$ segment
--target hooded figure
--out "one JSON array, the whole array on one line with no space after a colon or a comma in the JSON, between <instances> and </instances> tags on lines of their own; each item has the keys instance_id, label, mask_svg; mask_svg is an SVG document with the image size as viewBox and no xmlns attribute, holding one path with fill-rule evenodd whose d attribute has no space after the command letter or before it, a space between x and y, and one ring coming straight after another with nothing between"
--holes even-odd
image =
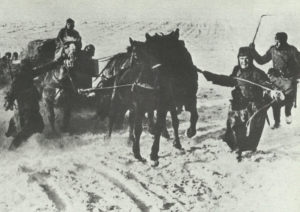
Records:
<instances>
[{"instance_id":1,"label":"hooded figure","mask_svg":"<svg viewBox=\"0 0 300 212\"><path fill-rule=\"evenodd\" d=\"M232 74L229 76L213 74L213 73L206 71L202 72L207 80L222 86L235 87L232 91L232 98L230 101L230 105L228 115L226 132L223 139L232 150L238 150L238 159L241 159L241 152L247 150L256 151L265 123L267 107L261 110L267 103L264 97L262 88L245 81L242 79L263 85L268 85L268 77L264 72L253 65L253 60L251 56L249 47L240 47L238 54L238 65L234 67Z\"/></svg>"},{"instance_id":2,"label":"hooded figure","mask_svg":"<svg viewBox=\"0 0 300 212\"><path fill-rule=\"evenodd\" d=\"M29 138L32 134L36 133L40 133L44 130L44 125L43 120L39 111L39 102L40 96L34 84L33 80L34 74L32 70L31 63L26 59L21 61L20 67L15 70L13 74L13 80L10 89L7 94L5 98L5 110L14 110L15 101L17 106L16 108L15 115L10 121L8 130L6 134L7 137L14 136L14 138L9 148L11 151L21 145L22 142Z\"/></svg>"},{"instance_id":3,"label":"hooded figure","mask_svg":"<svg viewBox=\"0 0 300 212\"><path fill-rule=\"evenodd\" d=\"M296 91L297 87L296 84L296 80L300 75L300 55L296 47L292 46L287 43L288 35L284 32L278 32L275 36L275 45L271 46L263 56L259 55L255 48L255 46L252 42L250 45L251 54L256 62L261 65L268 63L272 60L273 64L273 68L280 72L281 77L289 80L293 82L293 91L286 95L284 104L273 104L273 112L275 124L274 123L273 129L280 127L280 110L281 106L285 105L285 109L286 121L289 125L292 122L291 111L296 95Z\"/></svg>"},{"instance_id":4,"label":"hooded figure","mask_svg":"<svg viewBox=\"0 0 300 212\"><path fill-rule=\"evenodd\" d=\"M81 36L80 36L79 32L74 29L75 25L75 21L72 19L70 18L66 20L66 24L65 27L60 30L57 36L57 43L55 55L55 60L59 60L62 57L63 53L63 49L68 42L74 42L78 50L81 50L82 46Z\"/></svg>"}]
</instances>

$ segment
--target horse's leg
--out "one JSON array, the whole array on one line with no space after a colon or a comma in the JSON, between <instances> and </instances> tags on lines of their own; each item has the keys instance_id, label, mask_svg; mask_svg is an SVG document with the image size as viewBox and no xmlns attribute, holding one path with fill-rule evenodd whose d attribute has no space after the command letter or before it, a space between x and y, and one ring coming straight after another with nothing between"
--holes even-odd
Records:
<instances>
[{"instance_id":1,"label":"horse's leg","mask_svg":"<svg viewBox=\"0 0 300 212\"><path fill-rule=\"evenodd\" d=\"M155 161L154 167L158 165L158 159L159 145L161 133L163 128L164 128L166 116L167 110L164 108L159 108L157 112L157 121L156 123L154 141L152 146L151 153L150 157L152 161Z\"/></svg>"},{"instance_id":2,"label":"horse's leg","mask_svg":"<svg viewBox=\"0 0 300 212\"><path fill-rule=\"evenodd\" d=\"M130 111L129 116L129 131L128 144L135 142L134 141L134 129L135 115L134 111Z\"/></svg>"},{"instance_id":3,"label":"horse's leg","mask_svg":"<svg viewBox=\"0 0 300 212\"><path fill-rule=\"evenodd\" d=\"M106 138L110 139L111 137L112 132L114 123L115 123L117 112L118 114L118 107L117 94L117 90L115 89L113 89L110 102L109 119L108 129L108 133L106 137ZM115 86L117 86L117 82L115 80L114 85Z\"/></svg>"},{"instance_id":4,"label":"horse's leg","mask_svg":"<svg viewBox=\"0 0 300 212\"><path fill-rule=\"evenodd\" d=\"M137 107L135 111L134 128L134 134L135 136L133 145L133 149L134 157L139 160L143 162L145 162L145 160L140 154L140 138L142 131L142 122L144 115L144 113Z\"/></svg>"},{"instance_id":5,"label":"horse's leg","mask_svg":"<svg viewBox=\"0 0 300 212\"><path fill-rule=\"evenodd\" d=\"M173 126L174 134L174 139L173 146L178 149L182 149L182 148L179 137L178 130L179 126L179 122L177 114L176 107L175 110L171 110L172 126Z\"/></svg>"},{"instance_id":6,"label":"horse's leg","mask_svg":"<svg viewBox=\"0 0 300 212\"><path fill-rule=\"evenodd\" d=\"M9 126L6 133L5 132L6 137L9 137L17 134L17 129L15 119L15 117L12 117L9 122Z\"/></svg>"},{"instance_id":7,"label":"horse's leg","mask_svg":"<svg viewBox=\"0 0 300 212\"><path fill-rule=\"evenodd\" d=\"M72 100L72 91L65 90L64 98L63 103L63 117L61 130L64 132L67 132L69 128L69 125L71 116Z\"/></svg>"},{"instance_id":8,"label":"horse's leg","mask_svg":"<svg viewBox=\"0 0 300 212\"><path fill-rule=\"evenodd\" d=\"M51 99L46 99L45 102L46 109L48 114L48 118L51 128L54 133L56 133L55 123L55 119L54 104L54 98L53 100Z\"/></svg>"},{"instance_id":9,"label":"horse's leg","mask_svg":"<svg viewBox=\"0 0 300 212\"><path fill-rule=\"evenodd\" d=\"M121 129L123 129L124 118L127 111L127 108L126 107L122 105L123 106L119 106L118 115L116 117L116 128L120 130Z\"/></svg>"},{"instance_id":10,"label":"horse's leg","mask_svg":"<svg viewBox=\"0 0 300 212\"><path fill-rule=\"evenodd\" d=\"M162 137L163 137L167 139L170 139L170 137L166 124L166 118L165 121L164 128L162 130L162 135L161 133Z\"/></svg>"},{"instance_id":11,"label":"horse's leg","mask_svg":"<svg viewBox=\"0 0 300 212\"><path fill-rule=\"evenodd\" d=\"M64 104L63 111L63 120L61 129L63 132L67 132L69 128L69 126L71 115L71 107L67 102L65 106Z\"/></svg>"},{"instance_id":12,"label":"horse's leg","mask_svg":"<svg viewBox=\"0 0 300 212\"><path fill-rule=\"evenodd\" d=\"M190 117L190 126L187 131L187 137L189 138L193 137L196 133L196 124L198 119L198 115L196 103L196 100L194 100L191 105L191 106L190 110L189 110L191 114Z\"/></svg>"},{"instance_id":13,"label":"horse's leg","mask_svg":"<svg viewBox=\"0 0 300 212\"><path fill-rule=\"evenodd\" d=\"M48 118L50 125L51 129L53 133L57 133L55 126L55 116L54 107L55 101L56 91L54 87L45 87L43 90L42 94L42 98L43 98L46 110L47 116L48 114Z\"/></svg>"},{"instance_id":14,"label":"horse's leg","mask_svg":"<svg viewBox=\"0 0 300 212\"><path fill-rule=\"evenodd\" d=\"M111 106L109 114L108 132L108 133L106 137L107 139L111 138L112 130L113 130L113 126L115 122L118 111L117 102L115 99L112 99L111 102Z\"/></svg>"},{"instance_id":15,"label":"horse's leg","mask_svg":"<svg viewBox=\"0 0 300 212\"><path fill-rule=\"evenodd\" d=\"M152 111L150 112L148 112L149 129L150 134L155 135L155 129L154 116L154 112ZM162 129L162 134L161 134L164 138L169 139L170 139L170 136L166 126L166 124L163 126L165 126L163 130Z\"/></svg>"},{"instance_id":16,"label":"horse's leg","mask_svg":"<svg viewBox=\"0 0 300 212\"><path fill-rule=\"evenodd\" d=\"M154 113L155 112L151 111L149 112L148 113L148 119L149 129L149 133L153 135L155 134L155 129L154 131L155 127L154 118Z\"/></svg>"},{"instance_id":17,"label":"horse's leg","mask_svg":"<svg viewBox=\"0 0 300 212\"><path fill-rule=\"evenodd\" d=\"M242 149L238 148L236 153L237 155L237 157L236 158L238 162L241 162L242 160Z\"/></svg>"}]
</instances>

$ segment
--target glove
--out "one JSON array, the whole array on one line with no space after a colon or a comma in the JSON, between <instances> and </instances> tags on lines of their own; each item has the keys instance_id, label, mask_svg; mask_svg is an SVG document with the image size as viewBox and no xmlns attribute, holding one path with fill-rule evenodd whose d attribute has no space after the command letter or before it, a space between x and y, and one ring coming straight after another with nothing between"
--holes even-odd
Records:
<instances>
[{"instance_id":1,"label":"glove","mask_svg":"<svg viewBox=\"0 0 300 212\"><path fill-rule=\"evenodd\" d=\"M278 100L283 101L284 101L285 97L283 93L280 91L276 90L272 90L270 93L271 98L277 100L275 101L280 101Z\"/></svg>"},{"instance_id":2,"label":"glove","mask_svg":"<svg viewBox=\"0 0 300 212\"><path fill-rule=\"evenodd\" d=\"M255 49L255 44L253 42L249 44L249 48L254 49Z\"/></svg>"}]
</instances>

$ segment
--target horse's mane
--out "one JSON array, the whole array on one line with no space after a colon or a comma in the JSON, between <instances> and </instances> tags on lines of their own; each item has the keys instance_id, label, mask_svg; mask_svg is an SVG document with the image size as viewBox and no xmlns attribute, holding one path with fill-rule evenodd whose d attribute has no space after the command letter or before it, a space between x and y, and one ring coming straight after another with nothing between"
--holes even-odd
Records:
<instances>
[{"instance_id":1,"label":"horse's mane","mask_svg":"<svg viewBox=\"0 0 300 212\"><path fill-rule=\"evenodd\" d=\"M103 74L106 78L110 78L121 72L120 71L129 63L130 58L130 54L127 52L122 52L124 53L119 53L110 58L107 63L103 69Z\"/></svg>"},{"instance_id":2,"label":"horse's mane","mask_svg":"<svg viewBox=\"0 0 300 212\"><path fill-rule=\"evenodd\" d=\"M149 36L147 38L146 44L147 43L149 48L154 48L157 54L158 55L162 57L161 60L163 60L164 64L171 66L174 71L178 69L183 69L186 71L194 71L193 68L194 67L191 55L190 54L186 48L183 40L179 40L175 35L175 31L174 31L169 34L166 35L162 34L160 35L156 33L153 37Z\"/></svg>"},{"instance_id":3,"label":"horse's mane","mask_svg":"<svg viewBox=\"0 0 300 212\"><path fill-rule=\"evenodd\" d=\"M21 59L29 59L36 66L52 61L54 58L55 51L56 47L56 39L54 38L50 38L52 39L34 40L29 42L26 48L22 51L20 55Z\"/></svg>"},{"instance_id":4,"label":"horse's mane","mask_svg":"<svg viewBox=\"0 0 300 212\"><path fill-rule=\"evenodd\" d=\"M179 39L179 29L166 35L162 34L156 34L152 36L146 33L146 42L147 46L155 52L156 56L160 59L162 64L168 67L167 71L171 72L173 76L177 76L183 78L189 82L197 86L197 82L198 78L197 72L193 63L191 55L186 48L184 41Z\"/></svg>"}]
</instances>

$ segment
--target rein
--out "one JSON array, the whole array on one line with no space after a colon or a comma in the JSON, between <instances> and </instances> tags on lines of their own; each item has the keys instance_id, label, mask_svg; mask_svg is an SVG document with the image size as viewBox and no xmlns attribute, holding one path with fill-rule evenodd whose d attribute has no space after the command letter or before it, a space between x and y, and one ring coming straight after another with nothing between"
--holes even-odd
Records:
<instances>
[{"instance_id":1,"label":"rein","mask_svg":"<svg viewBox=\"0 0 300 212\"><path fill-rule=\"evenodd\" d=\"M254 85L261 88L265 90L272 91L274 90L272 89L271 89L265 86L259 84L252 81L247 80L242 78L236 77L232 77L235 79L241 81L246 82L250 84Z\"/></svg>"},{"instance_id":2,"label":"rein","mask_svg":"<svg viewBox=\"0 0 300 212\"><path fill-rule=\"evenodd\" d=\"M104 57L95 59L96 60L100 61L101 62L109 61L110 60L117 55L119 54L115 54L113 55ZM103 76L103 72L106 70L107 66L108 65L106 65L95 78L93 81L94 82L100 77L105 77L103 78L108 79L104 74ZM133 53L132 51L129 59L130 61L130 66L123 69L122 69L123 71L128 69L132 67L133 61ZM115 76L119 74L117 72L117 74ZM98 84L99 85L101 82L98 83Z\"/></svg>"},{"instance_id":3,"label":"rein","mask_svg":"<svg viewBox=\"0 0 300 212\"><path fill-rule=\"evenodd\" d=\"M104 62L109 60L118 54L114 54L114 55L107 56L99 58L93 59L99 61L100 62Z\"/></svg>"},{"instance_id":4,"label":"rein","mask_svg":"<svg viewBox=\"0 0 300 212\"><path fill-rule=\"evenodd\" d=\"M126 84L117 86L113 86L100 88L95 87L95 88L82 89L78 89L78 93L87 93L92 92L105 90L109 90L113 89L129 87L134 88L136 86L144 89L151 90L155 90L155 88L153 88L153 87L149 85L144 83L140 83L136 82L137 83Z\"/></svg>"},{"instance_id":5,"label":"rein","mask_svg":"<svg viewBox=\"0 0 300 212\"><path fill-rule=\"evenodd\" d=\"M276 102L276 100L274 99L269 103L267 104L262 107L251 116L246 123L247 132L247 136L249 135L250 131L250 124L252 120L253 120L255 116L264 110L269 108L272 104Z\"/></svg>"}]
</instances>

